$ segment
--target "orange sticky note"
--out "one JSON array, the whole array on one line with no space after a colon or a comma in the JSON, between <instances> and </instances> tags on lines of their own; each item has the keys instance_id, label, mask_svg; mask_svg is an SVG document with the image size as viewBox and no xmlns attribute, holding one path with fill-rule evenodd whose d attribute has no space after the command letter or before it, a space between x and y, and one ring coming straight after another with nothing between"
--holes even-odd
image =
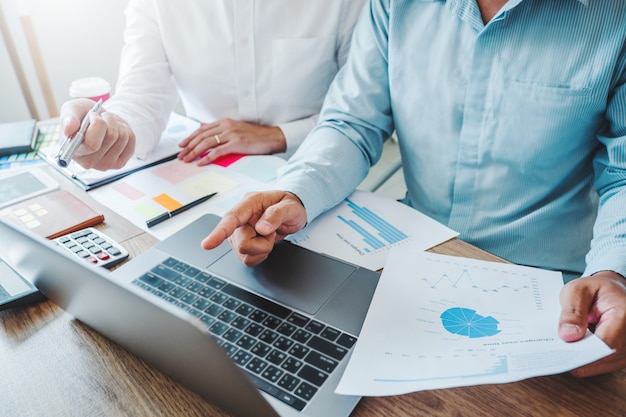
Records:
<instances>
[{"instance_id":1,"label":"orange sticky note","mask_svg":"<svg viewBox=\"0 0 626 417\"><path fill-rule=\"evenodd\" d=\"M152 199L168 211L172 211L177 209L181 207L183 205L182 204L168 195L166 194L161 194L157 196Z\"/></svg>"}]
</instances>

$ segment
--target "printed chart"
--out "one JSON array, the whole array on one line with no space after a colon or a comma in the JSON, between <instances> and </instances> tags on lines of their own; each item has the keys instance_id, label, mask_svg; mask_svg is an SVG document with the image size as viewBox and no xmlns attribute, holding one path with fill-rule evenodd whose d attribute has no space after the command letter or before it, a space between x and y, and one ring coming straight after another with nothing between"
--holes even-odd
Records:
<instances>
[{"instance_id":1,"label":"printed chart","mask_svg":"<svg viewBox=\"0 0 626 417\"><path fill-rule=\"evenodd\" d=\"M337 389L338 393L349 395L395 395L415 391L477 384L510 382L535 376L565 372L605 356L612 351L598 338L590 334L582 341L568 344L557 336L560 309L558 296L563 284L561 273L514 265L482 261L423 252L409 245L393 248L387 261L350 361Z\"/></svg>"},{"instance_id":2,"label":"printed chart","mask_svg":"<svg viewBox=\"0 0 626 417\"><path fill-rule=\"evenodd\" d=\"M399 202L364 191L355 191L352 195L334 208L319 217L303 230L287 238L294 243L315 251L325 253L372 270L381 269L384 265L389 252L392 248L411 242L424 250L443 242L457 235L457 233L423 214Z\"/></svg>"}]
</instances>

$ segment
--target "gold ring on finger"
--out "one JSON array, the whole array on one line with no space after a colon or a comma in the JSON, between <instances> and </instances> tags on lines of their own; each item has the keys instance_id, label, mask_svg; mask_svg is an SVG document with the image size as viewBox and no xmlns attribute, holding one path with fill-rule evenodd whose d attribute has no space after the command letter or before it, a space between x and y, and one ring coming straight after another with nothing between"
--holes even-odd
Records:
<instances>
[{"instance_id":1,"label":"gold ring on finger","mask_svg":"<svg viewBox=\"0 0 626 417\"><path fill-rule=\"evenodd\" d=\"M214 135L214 139L215 139L217 145L221 144L221 139L220 141L219 135L215 134L217 135Z\"/></svg>"}]
</instances>

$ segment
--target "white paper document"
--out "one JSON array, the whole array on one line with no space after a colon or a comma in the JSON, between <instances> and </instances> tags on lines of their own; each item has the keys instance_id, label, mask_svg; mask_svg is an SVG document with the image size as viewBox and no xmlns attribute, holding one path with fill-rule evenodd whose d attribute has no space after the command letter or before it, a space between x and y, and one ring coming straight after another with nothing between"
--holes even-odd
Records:
<instances>
[{"instance_id":1,"label":"white paper document","mask_svg":"<svg viewBox=\"0 0 626 417\"><path fill-rule=\"evenodd\" d=\"M511 382L532 377L566 372L609 355L613 351L591 332L581 342L565 343L557 334L560 310L559 293L563 285L561 273L532 268L421 252L416 247L404 246L392 251L387 261L351 359L336 391L341 394L371 396L397 395L415 391L482 384Z\"/></svg>"},{"instance_id":2,"label":"white paper document","mask_svg":"<svg viewBox=\"0 0 626 417\"><path fill-rule=\"evenodd\" d=\"M246 192L269 189L275 178L278 168L285 164L285 160L273 155L251 155L240 158L226 167L214 164L199 166L195 163L186 163L176 159L139 171L111 183L90 191L89 194L101 203L123 216L137 226L163 240L203 214L212 213L222 216L243 197ZM214 197L151 228L147 227L146 221L168 211L172 211L183 205L215 192L217 193Z\"/></svg>"},{"instance_id":3,"label":"white paper document","mask_svg":"<svg viewBox=\"0 0 626 417\"><path fill-rule=\"evenodd\" d=\"M389 252L392 248L410 243L414 247L425 250L444 242L458 235L458 233L406 205L391 199L369 192L358 190L336 207L321 215L303 230L288 237L291 242L316 252L325 253L348 262L373 270L380 270L384 265Z\"/></svg>"}]
</instances>

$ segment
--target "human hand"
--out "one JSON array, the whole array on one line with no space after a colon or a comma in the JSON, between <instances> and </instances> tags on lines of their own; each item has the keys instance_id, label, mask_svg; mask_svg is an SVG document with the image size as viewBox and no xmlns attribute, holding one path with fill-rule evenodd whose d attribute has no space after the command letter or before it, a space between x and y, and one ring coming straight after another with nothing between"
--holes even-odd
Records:
<instances>
[{"instance_id":1,"label":"human hand","mask_svg":"<svg viewBox=\"0 0 626 417\"><path fill-rule=\"evenodd\" d=\"M240 203L226 213L216 227L201 243L202 247L207 250L215 248L227 239L242 261L247 266L253 266L259 264L267 258L272 250L275 243L283 239L288 235L297 232L306 225L306 212L299 198L293 194L282 191L265 191L246 195Z\"/></svg>"},{"instance_id":2,"label":"human hand","mask_svg":"<svg viewBox=\"0 0 626 417\"><path fill-rule=\"evenodd\" d=\"M239 153L244 154L267 154L278 153L286 151L286 140L281 129L275 126L266 126L225 118L209 124L202 123L199 128L179 144L182 149L177 158L185 162L191 162L199 158L197 165L206 165L223 155Z\"/></svg>"},{"instance_id":3,"label":"human hand","mask_svg":"<svg viewBox=\"0 0 626 417\"><path fill-rule=\"evenodd\" d=\"M100 114L90 114L90 124L87 130L82 144L72 158L84 168L94 168L99 170L116 169L122 168L135 152L135 136L129 125L120 117L103 109ZM83 118L95 103L89 99L73 99L63 104L60 113L60 119L62 123L62 135L71 136L77 132Z\"/></svg>"},{"instance_id":4,"label":"human hand","mask_svg":"<svg viewBox=\"0 0 626 417\"><path fill-rule=\"evenodd\" d=\"M586 377L611 372L626 367L626 280L620 275L611 271L602 271L590 276L581 278L571 281L563 287L560 297L561 305L561 315L559 323L559 337L568 342L574 342L583 338L588 327L609 346L615 349L614 353L600 360L573 370L572 374L578 377Z\"/></svg>"}]
</instances>

